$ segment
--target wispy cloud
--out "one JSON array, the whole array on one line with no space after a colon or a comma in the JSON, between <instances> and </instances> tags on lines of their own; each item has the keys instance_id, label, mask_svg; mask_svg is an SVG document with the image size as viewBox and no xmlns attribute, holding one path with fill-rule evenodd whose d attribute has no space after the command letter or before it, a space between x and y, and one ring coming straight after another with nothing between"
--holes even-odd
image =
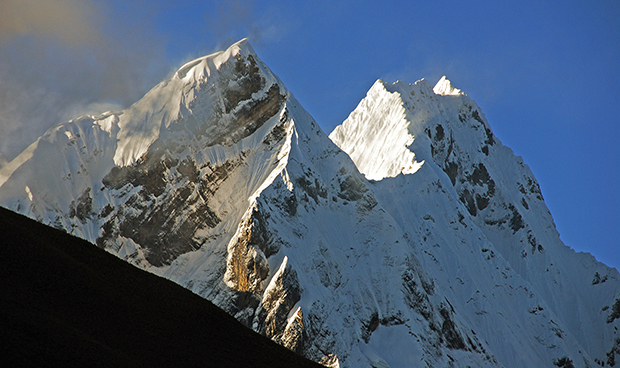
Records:
<instances>
[{"instance_id":1,"label":"wispy cloud","mask_svg":"<svg viewBox=\"0 0 620 368\"><path fill-rule=\"evenodd\" d=\"M10 41L13 37L27 34L39 37L54 38L68 44L77 44L91 42L97 36L92 27L97 10L94 4L87 0L3 0L0 4L0 42Z\"/></svg>"},{"instance_id":2,"label":"wispy cloud","mask_svg":"<svg viewBox=\"0 0 620 368\"><path fill-rule=\"evenodd\" d=\"M177 55L166 55L167 47L197 57L199 53L217 51L244 37L249 37L255 47L279 41L290 25L277 6L258 5L256 0L245 0L190 2L166 0L0 0L0 152L10 161L50 127L81 115L101 113L107 109L121 109L136 101L148 90L173 70L170 59L180 62ZM189 37L204 40L192 45L197 49L176 48L175 42ZM188 22L176 22L169 20L188 16Z\"/></svg>"},{"instance_id":3,"label":"wispy cloud","mask_svg":"<svg viewBox=\"0 0 620 368\"><path fill-rule=\"evenodd\" d=\"M165 59L165 40L154 30L153 12L144 11L145 4L139 0L127 1L121 11L112 8L109 4L87 0L1 0L0 6L0 151L9 161L52 126L85 113L100 113L107 109L124 107L140 98L147 90L164 77L170 68Z\"/></svg>"},{"instance_id":4,"label":"wispy cloud","mask_svg":"<svg viewBox=\"0 0 620 368\"><path fill-rule=\"evenodd\" d=\"M244 37L248 37L254 46L258 46L269 43L279 41L287 31L290 25L287 19L277 6L263 4L256 6L256 0L229 0L231 1L222 2L205 12L204 17L207 31L212 38L216 41L216 49L219 50L224 48Z\"/></svg>"}]
</instances>

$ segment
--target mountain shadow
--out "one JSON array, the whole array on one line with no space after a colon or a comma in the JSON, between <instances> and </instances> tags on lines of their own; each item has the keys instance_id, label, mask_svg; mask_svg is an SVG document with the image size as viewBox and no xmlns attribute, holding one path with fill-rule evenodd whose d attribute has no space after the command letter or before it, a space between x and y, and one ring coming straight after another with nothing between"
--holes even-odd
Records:
<instances>
[{"instance_id":1,"label":"mountain shadow","mask_svg":"<svg viewBox=\"0 0 620 368\"><path fill-rule=\"evenodd\" d=\"M3 366L20 367L87 367L200 367L322 367L279 345L247 328L210 302L176 284L135 267L85 241L0 207L0 360Z\"/></svg>"}]
</instances>

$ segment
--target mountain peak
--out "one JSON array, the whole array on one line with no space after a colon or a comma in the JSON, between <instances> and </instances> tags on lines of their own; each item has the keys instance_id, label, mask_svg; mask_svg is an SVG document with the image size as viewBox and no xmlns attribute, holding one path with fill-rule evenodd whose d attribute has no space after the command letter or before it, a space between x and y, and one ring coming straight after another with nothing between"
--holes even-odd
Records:
<instances>
[{"instance_id":1,"label":"mountain peak","mask_svg":"<svg viewBox=\"0 0 620 368\"><path fill-rule=\"evenodd\" d=\"M188 75L193 77L193 79L198 79L202 77L211 75L211 71L210 67L219 70L220 66L232 58L241 56L246 58L249 54L256 56L256 54L246 37L229 46L226 50L213 53L193 60L186 63L175 73L175 77L181 79L185 79Z\"/></svg>"},{"instance_id":2,"label":"mountain peak","mask_svg":"<svg viewBox=\"0 0 620 368\"><path fill-rule=\"evenodd\" d=\"M224 50L196 59L185 64L177 71L173 77L157 85L140 100L125 111L118 124L120 131L117 137L119 141L114 159L115 165L124 166L132 164L145 153L149 146L157 139L169 133L185 131L197 137L204 136L214 144L229 140L236 141L249 134L275 113L283 101L286 92L280 81L260 60L246 39L242 39ZM245 130L245 123L256 125ZM262 108L250 112L258 103ZM238 118L245 115L245 120Z\"/></svg>"},{"instance_id":3,"label":"mountain peak","mask_svg":"<svg viewBox=\"0 0 620 368\"><path fill-rule=\"evenodd\" d=\"M440 95L452 95L456 96L464 94L460 89L455 88L452 84L447 78L446 76L442 76L442 77L437 83L433 89L434 93Z\"/></svg>"}]
</instances>

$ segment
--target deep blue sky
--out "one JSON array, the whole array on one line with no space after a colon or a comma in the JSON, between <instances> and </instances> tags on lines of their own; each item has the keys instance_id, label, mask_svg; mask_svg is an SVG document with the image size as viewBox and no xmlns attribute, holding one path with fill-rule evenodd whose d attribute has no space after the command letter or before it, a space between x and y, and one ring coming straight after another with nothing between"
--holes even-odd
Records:
<instances>
[{"instance_id":1,"label":"deep blue sky","mask_svg":"<svg viewBox=\"0 0 620 368\"><path fill-rule=\"evenodd\" d=\"M620 269L620 142L620 119L616 108L620 105L620 3L616 1L355 1L301 1L81 0L81 12L66 23L75 28L83 16L87 25L77 33L87 35L83 40L53 28L4 30L0 18L0 81L17 89L21 85L32 94L31 85L38 83L55 97L49 105L63 107L62 118L77 108L69 103L79 97L85 106L102 101L126 105L187 60L221 49L246 36L262 60L276 73L327 133L348 116L376 79L412 82L424 78L434 84L443 74L479 104L497 136L529 165L538 180L563 242L577 251L588 251L607 264ZM16 140L0 146L8 159L17 148ZM37 129L20 127L22 136L38 133ZM74 10L76 0L61 0ZM3 0L42 3L50 0ZM35 80L26 86L23 82L27 76Z\"/></svg>"}]
</instances>

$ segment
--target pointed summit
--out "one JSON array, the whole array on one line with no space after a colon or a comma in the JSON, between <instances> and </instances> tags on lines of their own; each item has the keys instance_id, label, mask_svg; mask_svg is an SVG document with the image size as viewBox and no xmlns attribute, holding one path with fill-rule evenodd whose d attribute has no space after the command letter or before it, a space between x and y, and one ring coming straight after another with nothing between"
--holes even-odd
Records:
<instances>
[{"instance_id":1,"label":"pointed summit","mask_svg":"<svg viewBox=\"0 0 620 368\"><path fill-rule=\"evenodd\" d=\"M447 78L446 76L442 76L442 77L437 83L433 89L434 93L440 95L453 95L455 96L463 94L460 89L455 88L452 84Z\"/></svg>"},{"instance_id":2,"label":"pointed summit","mask_svg":"<svg viewBox=\"0 0 620 368\"><path fill-rule=\"evenodd\" d=\"M249 42L247 38L243 38L223 51L219 51L193 60L186 63L175 73L175 77L181 79L185 79L188 75L196 79L210 76L214 69L219 70L222 64L226 63L232 58L238 59L239 57L247 58L249 54L256 58L256 54Z\"/></svg>"},{"instance_id":3,"label":"pointed summit","mask_svg":"<svg viewBox=\"0 0 620 368\"><path fill-rule=\"evenodd\" d=\"M126 166L135 163L157 139L186 132L196 138L209 140L208 145L236 142L252 133L277 112L283 103L287 92L282 83L262 62L255 53L247 39L242 39L225 50L198 58L183 65L172 78L164 81L152 89L139 101L123 112L118 124L120 130L117 136L118 142L114 159L115 165Z\"/></svg>"}]
</instances>

